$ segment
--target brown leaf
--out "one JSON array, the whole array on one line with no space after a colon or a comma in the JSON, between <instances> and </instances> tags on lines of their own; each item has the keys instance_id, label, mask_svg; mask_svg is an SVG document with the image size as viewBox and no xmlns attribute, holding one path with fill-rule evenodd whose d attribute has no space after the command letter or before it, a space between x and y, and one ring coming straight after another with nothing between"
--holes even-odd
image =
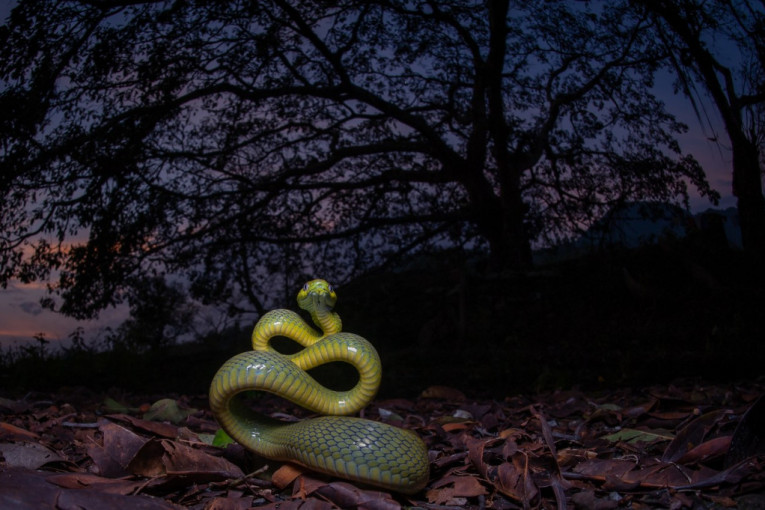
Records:
<instances>
[{"instance_id":1,"label":"brown leaf","mask_svg":"<svg viewBox=\"0 0 765 510\"><path fill-rule=\"evenodd\" d=\"M466 476L448 475L437 481L433 486L435 488L440 488L450 484L453 487L454 495L461 497L473 497L487 494L486 488L473 476Z\"/></svg>"},{"instance_id":2,"label":"brown leaf","mask_svg":"<svg viewBox=\"0 0 765 510\"><path fill-rule=\"evenodd\" d=\"M430 503L438 505L454 507L455 506L465 506L467 502L466 498L457 496L453 487L445 487L438 489L429 489L426 493L426 497Z\"/></svg>"},{"instance_id":3,"label":"brown leaf","mask_svg":"<svg viewBox=\"0 0 765 510\"><path fill-rule=\"evenodd\" d=\"M680 458L677 462L681 464L686 464L697 463L724 456L729 449L731 442L731 436L721 436L704 442L693 448Z\"/></svg>"},{"instance_id":4,"label":"brown leaf","mask_svg":"<svg viewBox=\"0 0 765 510\"><path fill-rule=\"evenodd\" d=\"M286 463L279 467L273 474L271 478L272 483L278 488L282 489L288 486L299 476L305 473L305 470L300 467L293 464Z\"/></svg>"},{"instance_id":5,"label":"brown leaf","mask_svg":"<svg viewBox=\"0 0 765 510\"><path fill-rule=\"evenodd\" d=\"M133 493L138 489L145 485L145 481L127 480L121 479L107 478L87 473L68 473L64 474L55 474L48 477L47 481L60 487L74 489L85 489L98 490L106 493L127 495Z\"/></svg>"},{"instance_id":6,"label":"brown leaf","mask_svg":"<svg viewBox=\"0 0 765 510\"><path fill-rule=\"evenodd\" d=\"M0 468L0 508L9 509L46 508L66 510L72 509L85 510L107 510L128 508L138 510L177 510L181 507L157 498L141 495L127 496L105 492L63 488L47 481L54 474L20 468Z\"/></svg>"},{"instance_id":7,"label":"brown leaf","mask_svg":"<svg viewBox=\"0 0 765 510\"><path fill-rule=\"evenodd\" d=\"M448 432L452 432L462 430L466 430L474 426L475 422L471 421L461 421L455 422L444 423L441 425L444 431Z\"/></svg>"},{"instance_id":8,"label":"brown leaf","mask_svg":"<svg viewBox=\"0 0 765 510\"><path fill-rule=\"evenodd\" d=\"M178 427L169 423L150 421L123 414L116 414L112 415L107 415L108 418L129 423L134 427L140 430L151 433L164 438L173 439L178 436Z\"/></svg>"},{"instance_id":9,"label":"brown leaf","mask_svg":"<svg viewBox=\"0 0 765 510\"><path fill-rule=\"evenodd\" d=\"M619 501L607 499L608 498L600 498L596 496L594 491L590 490L585 491L573 494L571 498L576 507L591 510L611 510L619 507Z\"/></svg>"},{"instance_id":10,"label":"brown leaf","mask_svg":"<svg viewBox=\"0 0 765 510\"><path fill-rule=\"evenodd\" d=\"M744 414L737 426L732 437L729 451L725 459L725 466L729 467L753 456L765 454L765 395L762 395Z\"/></svg>"},{"instance_id":11,"label":"brown leaf","mask_svg":"<svg viewBox=\"0 0 765 510\"><path fill-rule=\"evenodd\" d=\"M360 510L399 510L402 506L391 498L390 493L372 490L363 490L347 482L331 482L333 483L323 484L308 494L316 493L317 494L341 508L357 508Z\"/></svg>"},{"instance_id":12,"label":"brown leaf","mask_svg":"<svg viewBox=\"0 0 765 510\"><path fill-rule=\"evenodd\" d=\"M142 476L153 477L165 475L170 476L183 476L193 479L199 479L207 481L222 480L233 478L242 478L244 474L241 469L224 458L216 457L204 452L166 439L161 440L151 440L145 443L126 467L130 472Z\"/></svg>"},{"instance_id":13,"label":"brown leaf","mask_svg":"<svg viewBox=\"0 0 765 510\"><path fill-rule=\"evenodd\" d=\"M723 408L705 414L693 420L680 430L667 447L661 459L666 462L676 462L681 458L691 449L699 445L704 439L713 426L731 412Z\"/></svg>"},{"instance_id":14,"label":"brown leaf","mask_svg":"<svg viewBox=\"0 0 765 510\"><path fill-rule=\"evenodd\" d=\"M127 466L137 452L145 444L146 439L115 423L104 421L99 428L103 435L103 444L90 443L87 448L87 453L93 460L101 475L107 477L120 477L129 474Z\"/></svg>"},{"instance_id":15,"label":"brown leaf","mask_svg":"<svg viewBox=\"0 0 765 510\"><path fill-rule=\"evenodd\" d=\"M11 467L22 467L32 469L36 469L49 463L56 462L64 460L57 453L42 445L37 443L32 443L25 442L21 443L0 443L0 457L5 458L5 464Z\"/></svg>"},{"instance_id":16,"label":"brown leaf","mask_svg":"<svg viewBox=\"0 0 765 510\"><path fill-rule=\"evenodd\" d=\"M621 479L625 474L636 467L636 462L631 460L615 459L590 459L575 466L573 471L586 476L594 480L605 481L607 476L610 476L617 479Z\"/></svg>"},{"instance_id":17,"label":"brown leaf","mask_svg":"<svg viewBox=\"0 0 765 510\"><path fill-rule=\"evenodd\" d=\"M33 439L37 439L39 436L35 433L9 423L4 422L0 422L0 439L8 441L17 441Z\"/></svg>"},{"instance_id":18,"label":"brown leaf","mask_svg":"<svg viewBox=\"0 0 765 510\"><path fill-rule=\"evenodd\" d=\"M520 452L513 457L512 461L501 464L497 469L497 478L494 484L500 492L512 498L525 503L530 503L538 496L538 490L531 477L528 468L528 457Z\"/></svg>"},{"instance_id":19,"label":"brown leaf","mask_svg":"<svg viewBox=\"0 0 765 510\"><path fill-rule=\"evenodd\" d=\"M251 497L242 498L240 497L236 498L228 497L216 497L207 503L204 510L246 510L252 507L253 498Z\"/></svg>"}]
</instances>

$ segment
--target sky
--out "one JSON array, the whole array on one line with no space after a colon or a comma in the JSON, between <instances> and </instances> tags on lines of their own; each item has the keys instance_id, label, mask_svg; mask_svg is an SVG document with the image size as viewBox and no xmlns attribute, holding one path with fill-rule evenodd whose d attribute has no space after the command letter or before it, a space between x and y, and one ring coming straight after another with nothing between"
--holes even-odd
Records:
<instances>
[{"instance_id":1,"label":"sky","mask_svg":"<svg viewBox=\"0 0 765 510\"><path fill-rule=\"evenodd\" d=\"M128 317L127 306L103 311L97 321L77 321L44 309L39 304L40 298L47 295L44 282L25 284L13 282L5 289L0 289L0 349L33 343L33 335L42 334L55 345L64 342L70 333L80 326L84 329L86 337L92 337L106 327L115 327ZM702 129L687 99L672 94L671 80L667 79L665 84L660 81L658 87L666 90L666 103L670 112L674 113L680 120L689 126L689 131L678 138L684 153L693 154L706 170L709 182L721 195L720 208L736 207L735 199L731 194L731 159L729 151L709 139L716 136L721 140L725 140L725 133L719 126L716 133L708 127ZM706 199L699 196L691 189L691 212L701 212L712 206ZM4 21L16 0L0 0L0 20ZM715 118L714 108L707 113L712 119L712 123L720 126L719 120Z\"/></svg>"}]
</instances>

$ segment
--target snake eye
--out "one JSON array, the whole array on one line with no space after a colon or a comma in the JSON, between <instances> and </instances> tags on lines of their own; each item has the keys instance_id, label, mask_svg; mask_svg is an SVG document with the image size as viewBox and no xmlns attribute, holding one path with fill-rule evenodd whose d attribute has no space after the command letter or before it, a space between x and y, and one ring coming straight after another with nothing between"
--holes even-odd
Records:
<instances>
[{"instance_id":1,"label":"snake eye","mask_svg":"<svg viewBox=\"0 0 765 510\"><path fill-rule=\"evenodd\" d=\"M333 285L329 284L328 287L328 289L330 293L334 293L335 291L335 289Z\"/></svg>"},{"instance_id":2,"label":"snake eye","mask_svg":"<svg viewBox=\"0 0 765 510\"><path fill-rule=\"evenodd\" d=\"M302 290L307 292L309 290L309 286L307 282L302 288Z\"/></svg>"}]
</instances>

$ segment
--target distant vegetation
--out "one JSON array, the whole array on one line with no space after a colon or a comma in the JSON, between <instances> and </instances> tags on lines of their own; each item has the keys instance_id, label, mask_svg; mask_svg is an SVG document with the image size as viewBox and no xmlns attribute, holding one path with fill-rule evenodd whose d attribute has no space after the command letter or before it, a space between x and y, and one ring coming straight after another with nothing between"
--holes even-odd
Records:
<instances>
[{"instance_id":1,"label":"distant vegetation","mask_svg":"<svg viewBox=\"0 0 765 510\"><path fill-rule=\"evenodd\" d=\"M765 358L761 312L765 307L763 289L746 277L741 252L709 244L697 235L682 239L666 238L660 243L635 249L613 247L606 251L540 267L535 271L497 273L488 270L488 259L477 253L450 251L431 257L416 257L394 271L368 275L340 288L338 307L346 329L369 338L380 351L384 365L383 396L413 396L431 384L458 386L461 390L499 397L515 391L583 386L595 387L668 381L678 377L698 377L710 380L734 380L761 375L761 360ZM20 390L82 385L97 389L117 387L146 391L205 392L215 370L231 355L249 349L250 324L180 343L156 343L152 328L144 328L133 318L130 343L113 342L109 351L99 351L79 341L60 353L49 353L43 343L24 350L5 351L0 359L0 387ZM326 369L316 375L330 384L347 385L348 371L336 378Z\"/></svg>"}]
</instances>

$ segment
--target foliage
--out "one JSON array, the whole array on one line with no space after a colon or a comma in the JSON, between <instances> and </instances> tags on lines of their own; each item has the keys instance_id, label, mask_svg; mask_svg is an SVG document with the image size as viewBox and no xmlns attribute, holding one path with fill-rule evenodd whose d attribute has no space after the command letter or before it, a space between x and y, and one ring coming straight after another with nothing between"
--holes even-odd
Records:
<instances>
[{"instance_id":1,"label":"foliage","mask_svg":"<svg viewBox=\"0 0 765 510\"><path fill-rule=\"evenodd\" d=\"M657 18L657 34L666 46L672 57L669 61L677 77L678 86L692 101L701 120L704 101L699 97L705 94L709 96L724 125L732 158L732 192L737 197L743 245L755 272L763 276L762 261L765 256L765 197L763 193L762 176L765 171L763 156L765 149L765 123L762 115L765 106L765 10L763 3L746 0L719 0L711 1L685 0L681 2L642 2L646 11ZM708 114L704 111L702 123L707 123ZM731 55L730 48L735 48L735 55Z\"/></svg>"},{"instance_id":2,"label":"foliage","mask_svg":"<svg viewBox=\"0 0 765 510\"><path fill-rule=\"evenodd\" d=\"M185 289L178 284L168 285L163 278L153 277L131 285L128 300L130 304L130 317L118 326L116 330L107 335L106 342L113 348L119 348L139 352L149 349L155 351L172 344L185 335L193 332L193 320L197 307L190 303Z\"/></svg>"},{"instance_id":3,"label":"foliage","mask_svg":"<svg viewBox=\"0 0 765 510\"><path fill-rule=\"evenodd\" d=\"M53 279L52 289L63 296L62 312L84 318L126 298L125 291L143 275L184 274L199 300L229 303L231 313L266 310L265 291L282 286L288 296L306 273L320 273L338 284L404 254L446 245L489 247L494 267L528 267L531 243L551 242L580 229L613 204L633 199L684 200L687 181L710 194L698 162L680 154L674 135L684 129L652 94L653 76L665 56L652 31L652 21L623 2L492 2L360 1L118 2L21 0L0 32L0 106L6 114L0 122L0 233L0 281Z\"/></svg>"}]
</instances>

